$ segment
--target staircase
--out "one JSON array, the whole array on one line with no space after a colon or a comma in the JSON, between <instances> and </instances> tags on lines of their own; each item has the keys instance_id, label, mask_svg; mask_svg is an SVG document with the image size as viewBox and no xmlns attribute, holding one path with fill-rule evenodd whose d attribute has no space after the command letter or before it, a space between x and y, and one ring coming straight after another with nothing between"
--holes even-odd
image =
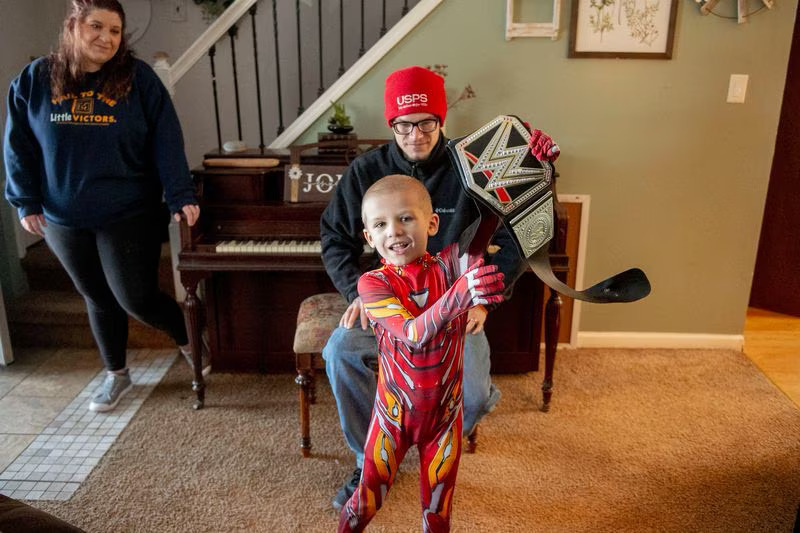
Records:
<instances>
[{"instance_id":1,"label":"staircase","mask_svg":"<svg viewBox=\"0 0 800 533\"><path fill-rule=\"evenodd\" d=\"M171 64L168 56L160 55L153 67L171 94L186 73L202 60L210 63L210 85L213 89L213 102L202 101L202 107L214 111L215 123L207 126L216 129L218 150L223 148L221 129L230 129L235 118L238 139L253 147L276 149L287 148L323 115L330 112L332 102L336 102L445 0L418 0L348 1L346 10L344 0L233 0L230 6ZM381 27L366 28L365 10L380 20ZM253 58L249 68L237 68L238 62L243 67L245 55ZM276 138L264 127L269 125L278 125ZM316 98L309 104L303 97L314 93L316 87ZM226 112L220 112L221 107L235 100L235 110L228 104ZM254 134L257 128L259 137L258 142L242 132ZM256 90L240 94L239 86ZM390 12L400 15L399 19L388 19ZM232 66L232 80L228 79L228 70ZM376 95L376 102L381 102L381 95Z\"/></svg>"},{"instance_id":2,"label":"staircase","mask_svg":"<svg viewBox=\"0 0 800 533\"><path fill-rule=\"evenodd\" d=\"M28 279L30 291L18 298L7 303L9 330L14 347L44 347L55 348L64 347L96 349L83 299L77 292L67 274L45 243L42 241L30 247L22 263ZM174 342L166 334L129 318L129 348L168 348L174 346ZM159 276L159 283L165 293L174 294L168 243L163 245Z\"/></svg>"}]
</instances>

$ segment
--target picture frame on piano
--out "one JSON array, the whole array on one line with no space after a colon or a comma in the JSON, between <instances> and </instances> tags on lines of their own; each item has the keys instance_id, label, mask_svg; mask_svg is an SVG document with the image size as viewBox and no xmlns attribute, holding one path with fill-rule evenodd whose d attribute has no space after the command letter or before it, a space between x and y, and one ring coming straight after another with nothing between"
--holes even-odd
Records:
<instances>
[{"instance_id":1,"label":"picture frame on piano","mask_svg":"<svg viewBox=\"0 0 800 533\"><path fill-rule=\"evenodd\" d=\"M335 165L302 165L296 163L285 166L284 175L284 201L293 203L304 202L328 202L332 195L347 166Z\"/></svg>"},{"instance_id":2,"label":"picture frame on piano","mask_svg":"<svg viewBox=\"0 0 800 533\"><path fill-rule=\"evenodd\" d=\"M312 202L320 202L327 203L331 198L336 186L353 158L390 141L386 139L359 139L354 137L345 139L322 141L317 143L301 145L294 145L290 147L290 164L285 166L284 173L284 201L289 203ZM303 152L312 153L316 152L318 156L327 157L335 159L329 164L303 164Z\"/></svg>"}]
</instances>

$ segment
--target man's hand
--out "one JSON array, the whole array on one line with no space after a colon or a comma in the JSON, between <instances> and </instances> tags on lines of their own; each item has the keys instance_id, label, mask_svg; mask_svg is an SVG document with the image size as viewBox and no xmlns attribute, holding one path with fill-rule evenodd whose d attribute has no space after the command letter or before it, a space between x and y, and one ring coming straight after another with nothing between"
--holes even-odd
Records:
<instances>
[{"instance_id":1,"label":"man's hand","mask_svg":"<svg viewBox=\"0 0 800 533\"><path fill-rule=\"evenodd\" d=\"M340 327L351 329L355 326L357 320L360 318L360 321L362 330L367 330L369 323L369 321L365 311L360 297L356 297L348 307L341 318L339 324Z\"/></svg>"},{"instance_id":2,"label":"man's hand","mask_svg":"<svg viewBox=\"0 0 800 533\"><path fill-rule=\"evenodd\" d=\"M467 314L468 318L465 332L468 334L477 334L484 330L484 324L488 314L488 312L483 305L479 305L470 309Z\"/></svg>"},{"instance_id":3,"label":"man's hand","mask_svg":"<svg viewBox=\"0 0 800 533\"><path fill-rule=\"evenodd\" d=\"M558 146L551 137L540 130L532 130L528 146L530 147L532 154L540 161L553 162L560 156L560 150Z\"/></svg>"},{"instance_id":4,"label":"man's hand","mask_svg":"<svg viewBox=\"0 0 800 533\"><path fill-rule=\"evenodd\" d=\"M36 214L34 215L29 215L24 217L20 220L21 224L26 231L44 237L44 229L47 225L45 218L43 214Z\"/></svg>"},{"instance_id":5,"label":"man's hand","mask_svg":"<svg viewBox=\"0 0 800 533\"><path fill-rule=\"evenodd\" d=\"M180 222L181 216L183 214L186 218L188 226L193 226L196 222L199 216L200 212L200 206L193 204L187 204L182 207L181 213L175 213L174 218L176 222Z\"/></svg>"}]
</instances>

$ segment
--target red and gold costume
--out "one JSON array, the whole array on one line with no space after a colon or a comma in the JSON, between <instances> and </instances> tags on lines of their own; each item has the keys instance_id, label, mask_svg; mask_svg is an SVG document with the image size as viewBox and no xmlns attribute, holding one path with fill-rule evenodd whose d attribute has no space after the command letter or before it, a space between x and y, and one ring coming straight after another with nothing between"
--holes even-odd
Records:
<instances>
[{"instance_id":1,"label":"red and gold costume","mask_svg":"<svg viewBox=\"0 0 800 533\"><path fill-rule=\"evenodd\" d=\"M342 510L338 531L362 531L381 506L409 446L417 444L421 463L421 494L424 531L448 531L454 486L461 453L463 346L467 318L466 311L475 305L496 303L502 300L503 281L495 266L481 266L480 254L459 254L459 244L453 244L436 256L427 254L402 267L385 263L382 268L364 274L359 280L358 291L376 336L379 348L379 374L376 396L365 448L365 461L359 486ZM486 234L473 240L471 248L483 252L497 220L480 225Z\"/></svg>"}]
</instances>

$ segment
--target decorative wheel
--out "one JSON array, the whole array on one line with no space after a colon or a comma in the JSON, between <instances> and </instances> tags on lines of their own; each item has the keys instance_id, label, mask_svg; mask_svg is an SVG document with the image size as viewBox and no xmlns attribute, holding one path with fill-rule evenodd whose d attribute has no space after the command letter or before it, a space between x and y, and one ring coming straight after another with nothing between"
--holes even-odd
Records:
<instances>
[{"instance_id":1,"label":"decorative wheel","mask_svg":"<svg viewBox=\"0 0 800 533\"><path fill-rule=\"evenodd\" d=\"M722 18L733 19L737 20L740 24L748 21L748 17L761 12L765 9L772 9L775 0L694 0L701 6L700 10L703 15L713 15Z\"/></svg>"}]
</instances>

